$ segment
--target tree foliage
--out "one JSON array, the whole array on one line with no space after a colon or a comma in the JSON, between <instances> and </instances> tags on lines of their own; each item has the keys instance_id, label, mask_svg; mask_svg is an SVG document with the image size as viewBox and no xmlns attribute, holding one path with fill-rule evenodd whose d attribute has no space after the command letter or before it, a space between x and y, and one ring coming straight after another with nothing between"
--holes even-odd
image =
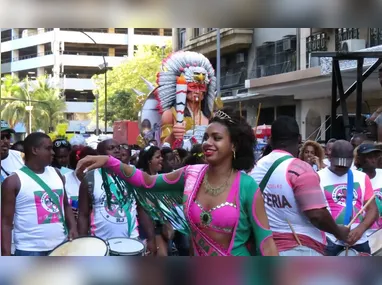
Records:
<instances>
[{"instance_id":1,"label":"tree foliage","mask_svg":"<svg viewBox=\"0 0 382 285\"><path fill-rule=\"evenodd\" d=\"M25 108L30 105L33 106L32 115L32 130L36 130L41 129L48 132L50 127L54 127L58 124L65 121L64 116L64 112L66 108L65 100L60 94L60 90L49 85L47 76L38 77L35 81L31 81L28 77L21 81L16 76L7 76L2 80L1 89L2 95L1 118L9 122L10 126L13 127L19 122L27 126L29 125L29 113Z\"/></svg>"},{"instance_id":2,"label":"tree foliage","mask_svg":"<svg viewBox=\"0 0 382 285\"><path fill-rule=\"evenodd\" d=\"M133 89L143 92L147 95L150 89L141 78L142 77L155 84L156 80L156 74L160 71L162 59L167 57L173 51L169 43L164 49L154 45L143 45L139 46L133 58L127 60L120 65L107 72L107 117L110 124L114 121L119 120L137 120L138 113L142 107L143 99L134 92ZM100 118L104 118L104 106L105 102L104 81L104 74L94 75L96 87L94 93L99 96L99 112ZM95 110L92 117L95 118Z\"/></svg>"}]
</instances>

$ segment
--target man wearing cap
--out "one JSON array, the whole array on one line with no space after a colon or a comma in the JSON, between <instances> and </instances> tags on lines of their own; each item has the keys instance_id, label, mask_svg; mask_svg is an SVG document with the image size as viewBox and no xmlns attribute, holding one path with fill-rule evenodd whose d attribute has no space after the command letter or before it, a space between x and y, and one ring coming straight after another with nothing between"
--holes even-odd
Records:
<instances>
[{"instance_id":1,"label":"man wearing cap","mask_svg":"<svg viewBox=\"0 0 382 285\"><path fill-rule=\"evenodd\" d=\"M11 174L19 169L24 166L23 153L10 149L11 135L15 133L13 129L9 127L8 123L2 120L1 123L1 183Z\"/></svg>"},{"instance_id":2,"label":"man wearing cap","mask_svg":"<svg viewBox=\"0 0 382 285\"><path fill-rule=\"evenodd\" d=\"M344 140L338 140L333 144L329 167L319 171L320 182L331 213L337 224L347 226L354 217L370 199L374 199L373 192L373 188L370 179L365 173L351 168L353 161L353 147L351 143ZM336 256L348 246L358 252L370 254L370 247L367 239L366 232L378 218L378 210L375 202L371 202L367 208L364 215L358 217L352 225L348 238L345 243L339 240L331 234L327 233L328 244L327 249L327 255Z\"/></svg>"},{"instance_id":3,"label":"man wearing cap","mask_svg":"<svg viewBox=\"0 0 382 285\"><path fill-rule=\"evenodd\" d=\"M10 149L11 136L16 132L10 127L6 121L1 120L1 178L1 183L9 176L16 171L22 168L24 165L23 153ZM12 234L12 254L14 253L13 232Z\"/></svg>"},{"instance_id":4,"label":"man wearing cap","mask_svg":"<svg viewBox=\"0 0 382 285\"><path fill-rule=\"evenodd\" d=\"M366 233L368 237L374 232L382 227L382 217L381 219L382 211L382 169L377 168L378 160L382 154L382 150L373 144L361 144L357 150L357 156L356 163L359 168L359 170L367 174L371 181L376 200L377 207L379 212L379 218Z\"/></svg>"}]
</instances>

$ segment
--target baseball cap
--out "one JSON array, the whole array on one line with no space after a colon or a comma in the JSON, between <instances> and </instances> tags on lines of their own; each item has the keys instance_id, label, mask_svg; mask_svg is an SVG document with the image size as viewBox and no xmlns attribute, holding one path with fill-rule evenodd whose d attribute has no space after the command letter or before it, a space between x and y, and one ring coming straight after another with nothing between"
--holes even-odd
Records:
<instances>
[{"instance_id":1,"label":"baseball cap","mask_svg":"<svg viewBox=\"0 0 382 285\"><path fill-rule=\"evenodd\" d=\"M357 154L367 154L373 152L381 152L382 150L378 148L377 147L376 145L372 144L362 144L358 147Z\"/></svg>"},{"instance_id":2,"label":"baseball cap","mask_svg":"<svg viewBox=\"0 0 382 285\"><path fill-rule=\"evenodd\" d=\"M15 130L12 129L6 121L2 120L1 121L1 132L4 132L15 133Z\"/></svg>"}]
</instances>

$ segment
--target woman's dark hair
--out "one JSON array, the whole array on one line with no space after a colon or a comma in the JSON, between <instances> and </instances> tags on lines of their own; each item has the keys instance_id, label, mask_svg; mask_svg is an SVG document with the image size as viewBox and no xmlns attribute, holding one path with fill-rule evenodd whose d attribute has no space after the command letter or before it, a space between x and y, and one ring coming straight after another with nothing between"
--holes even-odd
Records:
<instances>
[{"instance_id":1,"label":"woman's dark hair","mask_svg":"<svg viewBox=\"0 0 382 285\"><path fill-rule=\"evenodd\" d=\"M183 164L184 165L188 165L205 164L204 156L202 146L201 144L194 144L192 148L190 154L184 159Z\"/></svg>"},{"instance_id":2,"label":"woman's dark hair","mask_svg":"<svg viewBox=\"0 0 382 285\"><path fill-rule=\"evenodd\" d=\"M65 139L57 139L53 141L53 150L55 151L61 148L64 148L69 150L70 152L71 148L71 144Z\"/></svg>"},{"instance_id":3,"label":"woman's dark hair","mask_svg":"<svg viewBox=\"0 0 382 285\"><path fill-rule=\"evenodd\" d=\"M154 155L157 151L160 151L160 148L156 146L153 146L149 145L142 150L140 151L139 156L138 162L136 167L139 169L143 170L145 172L150 174L149 171L150 171L149 164L152 159Z\"/></svg>"},{"instance_id":4,"label":"woman's dark hair","mask_svg":"<svg viewBox=\"0 0 382 285\"><path fill-rule=\"evenodd\" d=\"M85 157L89 155L97 155L97 151L90 147L83 147L77 150L72 150L69 155L69 167L74 170L76 169L78 161Z\"/></svg>"},{"instance_id":5,"label":"woman's dark hair","mask_svg":"<svg viewBox=\"0 0 382 285\"><path fill-rule=\"evenodd\" d=\"M183 161L188 155L189 154L188 151L182 148L176 148L175 150L178 154L180 158L181 161Z\"/></svg>"},{"instance_id":6,"label":"woman's dark hair","mask_svg":"<svg viewBox=\"0 0 382 285\"><path fill-rule=\"evenodd\" d=\"M254 150L256 146L256 139L252 127L246 122L245 118L241 117L239 112L234 112L232 108L227 107L215 113L214 117L210 121L210 123L219 123L227 127L232 142L235 148L235 158L233 158L232 165L233 169L238 170L250 171L254 167L255 161L255 157Z\"/></svg>"},{"instance_id":7,"label":"woman's dark hair","mask_svg":"<svg viewBox=\"0 0 382 285\"><path fill-rule=\"evenodd\" d=\"M167 147L163 147L161 150L161 153L163 157L168 154L171 153L173 153L173 150L171 148Z\"/></svg>"},{"instance_id":8,"label":"woman's dark hair","mask_svg":"<svg viewBox=\"0 0 382 285\"><path fill-rule=\"evenodd\" d=\"M172 166L170 164L167 159L167 155L170 154L174 154L174 153L172 149L168 147L165 147L161 149L161 153L163 160L163 166L161 171L159 172L162 173L168 173L173 171L174 170Z\"/></svg>"}]
</instances>

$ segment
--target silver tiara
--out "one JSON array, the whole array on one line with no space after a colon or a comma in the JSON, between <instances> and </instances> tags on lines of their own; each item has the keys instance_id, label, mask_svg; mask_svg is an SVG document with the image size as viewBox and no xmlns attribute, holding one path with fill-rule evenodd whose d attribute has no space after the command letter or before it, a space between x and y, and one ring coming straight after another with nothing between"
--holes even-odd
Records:
<instances>
[{"instance_id":1,"label":"silver tiara","mask_svg":"<svg viewBox=\"0 0 382 285\"><path fill-rule=\"evenodd\" d=\"M234 123L231 117L224 112L225 111L217 110L219 111L215 112L214 117L216 117L222 120L227 120L232 123Z\"/></svg>"}]
</instances>

